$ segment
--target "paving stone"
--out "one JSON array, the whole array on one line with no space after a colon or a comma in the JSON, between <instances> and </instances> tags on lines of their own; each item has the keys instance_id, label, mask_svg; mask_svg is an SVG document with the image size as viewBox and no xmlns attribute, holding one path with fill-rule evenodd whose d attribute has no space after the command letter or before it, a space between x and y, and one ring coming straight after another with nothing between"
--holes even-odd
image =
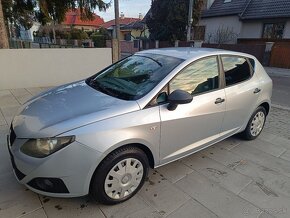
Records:
<instances>
[{"instance_id":1,"label":"paving stone","mask_svg":"<svg viewBox=\"0 0 290 218\"><path fill-rule=\"evenodd\" d=\"M0 109L0 126L7 125L7 124L3 115Z\"/></svg>"},{"instance_id":2,"label":"paving stone","mask_svg":"<svg viewBox=\"0 0 290 218\"><path fill-rule=\"evenodd\" d=\"M13 118L16 114L18 110L19 106L8 106L10 107L6 107L1 109L5 119L8 125L10 125L10 122L11 124Z\"/></svg>"},{"instance_id":3,"label":"paving stone","mask_svg":"<svg viewBox=\"0 0 290 218\"><path fill-rule=\"evenodd\" d=\"M45 212L48 217L70 217L68 218L77 217L94 217L103 218L105 217L101 211L97 203L89 200L88 197L76 198L55 198L43 196L40 196L41 201Z\"/></svg>"},{"instance_id":4,"label":"paving stone","mask_svg":"<svg viewBox=\"0 0 290 218\"><path fill-rule=\"evenodd\" d=\"M22 89L14 89L10 90L11 92L20 104L23 104L31 98L32 98L32 94L25 89L24 88Z\"/></svg>"},{"instance_id":5,"label":"paving stone","mask_svg":"<svg viewBox=\"0 0 290 218\"><path fill-rule=\"evenodd\" d=\"M276 138L279 136L272 134L265 131L262 131L259 137L257 138L264 141L272 142L275 138Z\"/></svg>"},{"instance_id":6,"label":"paving stone","mask_svg":"<svg viewBox=\"0 0 290 218\"><path fill-rule=\"evenodd\" d=\"M38 87L33 87L31 88L26 88L27 91L33 96L37 95L42 92L44 91L40 88Z\"/></svg>"},{"instance_id":7,"label":"paving stone","mask_svg":"<svg viewBox=\"0 0 290 218\"><path fill-rule=\"evenodd\" d=\"M149 207L147 207L138 211L128 215L128 216L125 217L127 218L161 218L163 217L163 213L153 209ZM115 216L118 217L118 216L119 215Z\"/></svg>"},{"instance_id":8,"label":"paving stone","mask_svg":"<svg viewBox=\"0 0 290 218\"><path fill-rule=\"evenodd\" d=\"M277 158L260 150L247 145L246 141L240 145L235 147L231 151L239 155L245 159L246 160L254 161L253 162L273 170L282 174L286 176L290 177L290 162L279 158Z\"/></svg>"},{"instance_id":9,"label":"paving stone","mask_svg":"<svg viewBox=\"0 0 290 218\"><path fill-rule=\"evenodd\" d=\"M181 179L181 178L185 177L185 176L193 171L192 169L185 165L180 161L176 161L158 168L157 170L160 174L164 175L167 179L174 183Z\"/></svg>"},{"instance_id":10,"label":"paving stone","mask_svg":"<svg viewBox=\"0 0 290 218\"><path fill-rule=\"evenodd\" d=\"M286 149L290 149L290 140L284 137L278 136L273 134L267 133L262 133L259 137L258 139L260 140L269 142L273 144L278 145L285 148Z\"/></svg>"},{"instance_id":11,"label":"paving stone","mask_svg":"<svg viewBox=\"0 0 290 218\"><path fill-rule=\"evenodd\" d=\"M265 126L264 131L272 134L286 138L290 140L290 130L289 125L290 127L290 121L289 116L290 118L290 112L289 110L285 110L272 107L272 108L266 122Z\"/></svg>"},{"instance_id":12,"label":"paving stone","mask_svg":"<svg viewBox=\"0 0 290 218\"><path fill-rule=\"evenodd\" d=\"M263 211L265 211L270 214L276 217L286 218L290 218L290 199L282 195L277 193L270 188L265 185L266 184L255 182L253 182L244 189L239 195L240 196L250 202L251 202L256 205L260 208L260 211L256 211L257 213ZM251 213L249 210L249 214Z\"/></svg>"},{"instance_id":13,"label":"paving stone","mask_svg":"<svg viewBox=\"0 0 290 218\"><path fill-rule=\"evenodd\" d=\"M139 213L142 214L142 210L145 209L148 211L148 210L152 211L154 210L150 209L148 204L137 195L132 198L120 204L112 205L99 205L100 208L103 213L106 217L116 217L120 218L127 217L130 215L132 215L132 217L137 216L135 215Z\"/></svg>"},{"instance_id":14,"label":"paving stone","mask_svg":"<svg viewBox=\"0 0 290 218\"><path fill-rule=\"evenodd\" d=\"M54 88L54 86L49 86L47 87L41 87L42 92L43 91L47 91Z\"/></svg>"},{"instance_id":15,"label":"paving stone","mask_svg":"<svg viewBox=\"0 0 290 218\"><path fill-rule=\"evenodd\" d=\"M251 182L252 180L248 177L228 168L225 166L199 153L190 156L184 159L184 163L190 167L208 178L213 181L214 181L220 185L228 190L233 192L233 193L237 194Z\"/></svg>"},{"instance_id":16,"label":"paving stone","mask_svg":"<svg viewBox=\"0 0 290 218\"><path fill-rule=\"evenodd\" d=\"M257 217L260 218L273 218L275 217L265 212L263 212Z\"/></svg>"},{"instance_id":17,"label":"paving stone","mask_svg":"<svg viewBox=\"0 0 290 218\"><path fill-rule=\"evenodd\" d=\"M257 218L257 214L253 213L259 209L259 208L250 203L231 192L223 188L216 183L210 180L204 176L196 172L193 172L180 180L176 183L178 187L207 208L215 214L220 217L226 218L253 217ZM248 211L249 215L244 213Z\"/></svg>"},{"instance_id":18,"label":"paving stone","mask_svg":"<svg viewBox=\"0 0 290 218\"><path fill-rule=\"evenodd\" d=\"M205 207L193 199L192 199L172 213L168 216L165 218L177 218L175 217L182 218L190 218L188 217L197 218L217 218L217 215L216 215Z\"/></svg>"},{"instance_id":19,"label":"paving stone","mask_svg":"<svg viewBox=\"0 0 290 218\"><path fill-rule=\"evenodd\" d=\"M41 209L37 209L36 211L31 212L27 214L25 214L22 216L20 217L23 218L47 218L47 217L43 208L39 208Z\"/></svg>"},{"instance_id":20,"label":"paving stone","mask_svg":"<svg viewBox=\"0 0 290 218\"><path fill-rule=\"evenodd\" d=\"M6 125L4 126L0 126L0 178L2 174L2 173L11 172L12 170L12 168L8 151L7 146L7 142L8 126Z\"/></svg>"},{"instance_id":21,"label":"paving stone","mask_svg":"<svg viewBox=\"0 0 290 218\"><path fill-rule=\"evenodd\" d=\"M229 150L238 145L243 141L238 137L237 136L233 136L231 137L226 139L218 143L211 147L221 146L225 149Z\"/></svg>"},{"instance_id":22,"label":"paving stone","mask_svg":"<svg viewBox=\"0 0 290 218\"><path fill-rule=\"evenodd\" d=\"M40 208L42 207L37 194L34 193L25 188L25 186L18 184L12 172L11 173L1 174L0 181L0 217L18 217Z\"/></svg>"},{"instance_id":23,"label":"paving stone","mask_svg":"<svg viewBox=\"0 0 290 218\"><path fill-rule=\"evenodd\" d=\"M0 90L0 106L1 110L3 108L14 106L18 106L19 104L18 102L9 90Z\"/></svg>"},{"instance_id":24,"label":"paving stone","mask_svg":"<svg viewBox=\"0 0 290 218\"><path fill-rule=\"evenodd\" d=\"M0 127L0 144L4 144L4 143L6 144L7 137L8 131L9 133L9 129L8 125L3 125L1 126Z\"/></svg>"},{"instance_id":25,"label":"paving stone","mask_svg":"<svg viewBox=\"0 0 290 218\"><path fill-rule=\"evenodd\" d=\"M289 197L290 197L290 178L281 174L274 170L264 166L259 165L251 161L243 159L239 161L235 161L235 160L239 160L241 158L239 156L235 154L225 150L221 151L218 151L209 157L228 167L238 172L251 178L255 181L262 183L263 183L272 189ZM230 156L234 159L234 162L233 162L229 164L227 160L221 157L222 153L225 157Z\"/></svg>"},{"instance_id":26,"label":"paving stone","mask_svg":"<svg viewBox=\"0 0 290 218\"><path fill-rule=\"evenodd\" d=\"M234 166L244 159L242 157L229 152L227 149L225 149L222 143L220 143L216 145L201 151L201 153L208 157L213 159L222 164L231 168L231 166Z\"/></svg>"},{"instance_id":27,"label":"paving stone","mask_svg":"<svg viewBox=\"0 0 290 218\"><path fill-rule=\"evenodd\" d=\"M287 150L285 147L280 144L277 143L275 144L268 142L257 139L256 140L250 141L247 142L247 146L248 145L263 151L274 156L278 157L282 154Z\"/></svg>"},{"instance_id":28,"label":"paving stone","mask_svg":"<svg viewBox=\"0 0 290 218\"><path fill-rule=\"evenodd\" d=\"M149 181L146 181L143 187L139 192L139 195L154 208L161 212L165 214L163 215L167 215L171 213L182 205L190 199L190 197L170 182L161 174L160 174L155 170L150 172L148 180Z\"/></svg>"},{"instance_id":29,"label":"paving stone","mask_svg":"<svg viewBox=\"0 0 290 218\"><path fill-rule=\"evenodd\" d=\"M288 150L280 156L280 158L285 160L290 161L290 150Z\"/></svg>"},{"instance_id":30,"label":"paving stone","mask_svg":"<svg viewBox=\"0 0 290 218\"><path fill-rule=\"evenodd\" d=\"M279 137L279 136L273 140L272 143L276 145L279 145L287 149L290 149L290 140L286 138L282 137Z\"/></svg>"}]
</instances>

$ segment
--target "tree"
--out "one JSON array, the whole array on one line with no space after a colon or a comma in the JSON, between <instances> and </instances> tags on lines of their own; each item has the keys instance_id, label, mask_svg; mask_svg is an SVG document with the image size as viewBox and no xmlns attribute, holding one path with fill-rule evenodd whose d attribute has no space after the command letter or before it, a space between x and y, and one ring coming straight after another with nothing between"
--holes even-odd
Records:
<instances>
[{"instance_id":1,"label":"tree","mask_svg":"<svg viewBox=\"0 0 290 218\"><path fill-rule=\"evenodd\" d=\"M9 45L8 40L7 31L4 18L2 6L2 1L0 0L0 48L9 48Z\"/></svg>"},{"instance_id":2,"label":"tree","mask_svg":"<svg viewBox=\"0 0 290 218\"><path fill-rule=\"evenodd\" d=\"M0 5L4 7L5 5L5 10L1 7L0 18L0 25L3 25L0 30L1 32L0 44L2 43L4 46L4 41L8 41L7 36L7 32L5 28L5 20L2 12L5 11L6 25L7 27L8 21L16 26L21 26L27 29L31 28L34 21L38 21L44 24L50 23L54 27L55 25L60 23L65 19L65 15L68 10L72 9L80 8L81 14L81 18L84 20L93 18L93 10L97 8L101 11L105 11L109 7L111 3L106 3L102 0L38 0L1 0ZM55 36L55 32L53 27L54 37ZM3 34L6 33L6 36Z\"/></svg>"},{"instance_id":3,"label":"tree","mask_svg":"<svg viewBox=\"0 0 290 218\"><path fill-rule=\"evenodd\" d=\"M231 42L235 42L238 36L238 34L234 32L233 26L232 28L221 26L219 26L219 27L213 35L213 41L217 44L222 45L220 44L225 44Z\"/></svg>"},{"instance_id":4,"label":"tree","mask_svg":"<svg viewBox=\"0 0 290 218\"><path fill-rule=\"evenodd\" d=\"M185 40L186 36L186 31L188 20L187 21L188 16L189 0L156 0L152 2L151 11L151 15L146 19L146 23L149 29L150 33L150 38L156 40L168 41L181 40ZM195 0L193 11L193 21L192 25L194 26L198 21L201 13L201 9L204 1L202 0Z\"/></svg>"},{"instance_id":5,"label":"tree","mask_svg":"<svg viewBox=\"0 0 290 218\"><path fill-rule=\"evenodd\" d=\"M110 3L106 3L102 0L61 0L63 1L57 0L38 0L39 4L39 9L40 9L37 13L37 17L39 21L43 24L49 23L54 26L64 21L66 12L71 9L80 8L81 15L81 19L85 20L86 19L93 19L93 9L97 8L101 11L105 11L110 5ZM54 39L55 41L55 32L53 27L53 31Z\"/></svg>"}]
</instances>

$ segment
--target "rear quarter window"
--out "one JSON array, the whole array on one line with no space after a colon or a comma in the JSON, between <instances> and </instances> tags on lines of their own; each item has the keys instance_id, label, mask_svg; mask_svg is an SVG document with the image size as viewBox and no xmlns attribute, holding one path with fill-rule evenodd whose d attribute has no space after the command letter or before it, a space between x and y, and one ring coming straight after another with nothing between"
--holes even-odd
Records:
<instances>
[{"instance_id":1,"label":"rear quarter window","mask_svg":"<svg viewBox=\"0 0 290 218\"><path fill-rule=\"evenodd\" d=\"M255 60L251 58L249 58L249 61L253 69L255 69Z\"/></svg>"},{"instance_id":2,"label":"rear quarter window","mask_svg":"<svg viewBox=\"0 0 290 218\"><path fill-rule=\"evenodd\" d=\"M252 75L250 66L246 58L237 56L222 56L222 61L225 77L226 86L230 86L247 80L252 77L250 76Z\"/></svg>"}]
</instances>

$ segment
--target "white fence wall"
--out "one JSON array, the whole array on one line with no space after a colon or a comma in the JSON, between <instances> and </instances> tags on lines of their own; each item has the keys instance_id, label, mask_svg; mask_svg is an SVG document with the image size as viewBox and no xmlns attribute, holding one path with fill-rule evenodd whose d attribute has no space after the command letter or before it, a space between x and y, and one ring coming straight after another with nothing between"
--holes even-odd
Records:
<instances>
[{"instance_id":1,"label":"white fence wall","mask_svg":"<svg viewBox=\"0 0 290 218\"><path fill-rule=\"evenodd\" d=\"M111 48L97 48L85 49L81 48L79 49L74 49L0 49L0 90L9 89L35 87L55 86L89 77L112 63Z\"/></svg>"}]
</instances>

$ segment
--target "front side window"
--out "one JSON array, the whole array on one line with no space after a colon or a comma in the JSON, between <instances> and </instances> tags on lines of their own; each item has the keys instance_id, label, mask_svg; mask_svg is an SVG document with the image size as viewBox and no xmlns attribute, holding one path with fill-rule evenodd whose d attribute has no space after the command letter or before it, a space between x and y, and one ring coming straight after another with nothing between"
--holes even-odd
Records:
<instances>
[{"instance_id":1,"label":"front side window","mask_svg":"<svg viewBox=\"0 0 290 218\"><path fill-rule=\"evenodd\" d=\"M218 89L219 87L219 72L217 60L217 56L211 56L213 57L206 58L193 63L181 71L170 83L170 92L179 89L187 92L193 95L199 94L213 90Z\"/></svg>"},{"instance_id":2,"label":"front side window","mask_svg":"<svg viewBox=\"0 0 290 218\"><path fill-rule=\"evenodd\" d=\"M284 30L285 24L283 23L266 23L268 24L264 24L263 33L262 37L266 39L282 39L283 37Z\"/></svg>"},{"instance_id":3,"label":"front side window","mask_svg":"<svg viewBox=\"0 0 290 218\"><path fill-rule=\"evenodd\" d=\"M165 76L169 74L174 68L185 60L177 58L163 55L150 54L146 54L138 55L140 54L128 57L124 59L119 62L112 65L108 68L94 76L91 77L86 81L88 85L106 94L125 100L136 100L144 96L156 86L159 82L163 80Z\"/></svg>"},{"instance_id":4,"label":"front side window","mask_svg":"<svg viewBox=\"0 0 290 218\"><path fill-rule=\"evenodd\" d=\"M250 78L251 76L251 70L246 58L233 56L222 56L222 61L224 70L226 86L230 86L244 81Z\"/></svg>"}]
</instances>

